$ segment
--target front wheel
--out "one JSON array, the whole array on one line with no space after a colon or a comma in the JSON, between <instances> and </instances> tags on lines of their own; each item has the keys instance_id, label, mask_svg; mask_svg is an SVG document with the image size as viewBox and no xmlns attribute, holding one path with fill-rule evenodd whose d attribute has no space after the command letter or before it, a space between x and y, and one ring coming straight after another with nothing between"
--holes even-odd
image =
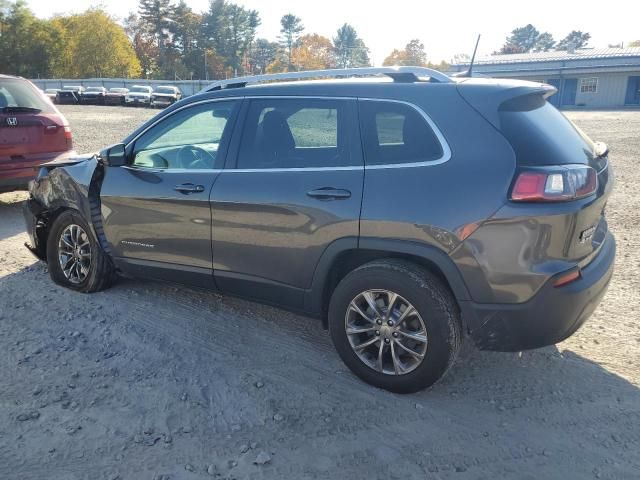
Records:
<instances>
[{"instance_id":1,"label":"front wheel","mask_svg":"<svg viewBox=\"0 0 640 480\"><path fill-rule=\"evenodd\" d=\"M59 215L52 224L47 241L47 258L50 275L54 282L65 287L82 292L88 293L102 290L109 287L115 279L115 271L110 259L102 249L89 225L76 211L66 211Z\"/></svg>"},{"instance_id":2,"label":"front wheel","mask_svg":"<svg viewBox=\"0 0 640 480\"><path fill-rule=\"evenodd\" d=\"M331 298L329 309L329 328L334 345L345 364L359 377L366 382L378 387L399 393L415 392L431 386L443 376L454 362L461 344L461 333L459 313L456 301L442 281L426 270L412 263L391 259L371 262L352 271L337 286Z\"/></svg>"}]
</instances>

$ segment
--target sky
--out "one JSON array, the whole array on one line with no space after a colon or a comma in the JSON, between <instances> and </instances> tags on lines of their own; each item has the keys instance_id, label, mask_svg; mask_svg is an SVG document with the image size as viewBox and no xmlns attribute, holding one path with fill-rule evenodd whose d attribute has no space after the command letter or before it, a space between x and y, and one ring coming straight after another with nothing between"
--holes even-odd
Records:
<instances>
[{"instance_id":1,"label":"sky","mask_svg":"<svg viewBox=\"0 0 640 480\"><path fill-rule=\"evenodd\" d=\"M436 63L442 60L450 61L454 55L461 53L471 54L477 34L482 35L477 55L487 55L500 48L509 32L517 27L532 23L538 30L551 32L557 41L573 30L587 31L592 35L589 46L600 47L640 39L640 6L636 0L612 0L607 2L591 0L560 0L543 2L492 0L411 0L319 0L233 0L238 4L259 11L262 22L257 35L274 41L279 33L281 16L290 12L301 18L307 33L317 33L332 38L339 27L346 22L353 25L370 50L374 65L379 65L394 48L402 48L415 37L424 43L429 61ZM57 13L77 13L94 6L100 6L116 17L122 19L131 11L137 10L137 0L26 0L37 16L45 18ZM209 0L185 0L196 12L208 9Z\"/></svg>"}]
</instances>

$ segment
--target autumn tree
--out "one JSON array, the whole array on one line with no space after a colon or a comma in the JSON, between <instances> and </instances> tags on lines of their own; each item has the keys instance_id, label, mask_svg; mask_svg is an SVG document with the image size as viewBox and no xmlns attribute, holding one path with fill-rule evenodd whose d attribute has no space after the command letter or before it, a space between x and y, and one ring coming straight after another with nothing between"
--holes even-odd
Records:
<instances>
[{"instance_id":1,"label":"autumn tree","mask_svg":"<svg viewBox=\"0 0 640 480\"><path fill-rule=\"evenodd\" d=\"M281 45L285 50L287 54L288 64L289 70L291 70L292 64L292 53L294 46L296 46L301 33L304 31L304 27L300 18L290 13L283 16L280 21L281 27L279 40Z\"/></svg>"},{"instance_id":2,"label":"autumn tree","mask_svg":"<svg viewBox=\"0 0 640 480\"><path fill-rule=\"evenodd\" d=\"M65 42L65 51L69 59L61 70L55 73L59 76L74 78L91 77L138 77L141 72L140 64L133 47L122 27L115 22L106 12L100 9L90 9L84 13L56 19L64 30Z\"/></svg>"},{"instance_id":3,"label":"autumn tree","mask_svg":"<svg viewBox=\"0 0 640 480\"><path fill-rule=\"evenodd\" d=\"M292 52L291 62L294 67L299 70L314 70L335 68L336 63L333 45L330 39L317 34L308 34L303 36L298 40L297 45Z\"/></svg>"},{"instance_id":4,"label":"autumn tree","mask_svg":"<svg viewBox=\"0 0 640 480\"><path fill-rule=\"evenodd\" d=\"M358 35L354 27L346 23L339 28L333 40L334 49L336 60L336 64L338 68L350 68L370 66L369 51L364 42Z\"/></svg>"},{"instance_id":5,"label":"autumn tree","mask_svg":"<svg viewBox=\"0 0 640 480\"><path fill-rule=\"evenodd\" d=\"M424 44L417 39L413 39L407 44L403 50L394 49L389 56L384 59L383 64L385 66L401 65L404 66L425 66L427 63L427 56L424 48Z\"/></svg>"}]
</instances>

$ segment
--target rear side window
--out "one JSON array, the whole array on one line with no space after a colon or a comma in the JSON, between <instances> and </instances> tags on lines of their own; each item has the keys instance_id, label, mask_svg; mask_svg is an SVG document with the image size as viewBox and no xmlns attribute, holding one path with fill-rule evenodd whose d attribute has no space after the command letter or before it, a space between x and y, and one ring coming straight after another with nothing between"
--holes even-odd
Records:
<instances>
[{"instance_id":1,"label":"rear side window","mask_svg":"<svg viewBox=\"0 0 640 480\"><path fill-rule=\"evenodd\" d=\"M414 108L408 105L400 103L383 101L360 101L360 116L365 153L366 165L389 165L435 161L443 158L443 147L434 132L423 116Z\"/></svg>"},{"instance_id":2,"label":"rear side window","mask_svg":"<svg viewBox=\"0 0 640 480\"><path fill-rule=\"evenodd\" d=\"M543 96L537 94L518 97L502 104L499 110L501 131L513 147L519 164L525 166L573 164L586 163L593 158L594 145L587 135L579 129L559 111L552 105L545 100Z\"/></svg>"},{"instance_id":3,"label":"rear side window","mask_svg":"<svg viewBox=\"0 0 640 480\"><path fill-rule=\"evenodd\" d=\"M252 100L247 114L236 168L245 169L300 168L337 167L353 165L349 147L349 127L353 104L346 100L295 98L297 99L264 99Z\"/></svg>"},{"instance_id":4,"label":"rear side window","mask_svg":"<svg viewBox=\"0 0 640 480\"><path fill-rule=\"evenodd\" d=\"M45 113L56 113L53 108L43 95L27 82L23 80L10 78L8 79L0 79L0 111L5 108L20 108L35 109Z\"/></svg>"}]
</instances>

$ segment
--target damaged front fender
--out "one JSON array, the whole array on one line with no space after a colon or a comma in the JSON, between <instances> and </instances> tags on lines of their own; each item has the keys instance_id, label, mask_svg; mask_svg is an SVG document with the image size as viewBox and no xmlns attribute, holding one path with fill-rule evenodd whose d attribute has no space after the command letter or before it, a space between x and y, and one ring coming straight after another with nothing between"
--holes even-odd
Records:
<instances>
[{"instance_id":1,"label":"damaged front fender","mask_svg":"<svg viewBox=\"0 0 640 480\"><path fill-rule=\"evenodd\" d=\"M28 233L32 244L27 246L32 253L42 260L46 260L46 245L49 229L52 223L61 212L71 209L79 212L92 228L95 236L99 238L96 232L96 226L92 214L92 205L99 205L99 193L103 172L103 166L98 160L96 155L87 155L50 162L42 165L37 176L29 185L30 198L25 203L23 209Z\"/></svg>"}]
</instances>

